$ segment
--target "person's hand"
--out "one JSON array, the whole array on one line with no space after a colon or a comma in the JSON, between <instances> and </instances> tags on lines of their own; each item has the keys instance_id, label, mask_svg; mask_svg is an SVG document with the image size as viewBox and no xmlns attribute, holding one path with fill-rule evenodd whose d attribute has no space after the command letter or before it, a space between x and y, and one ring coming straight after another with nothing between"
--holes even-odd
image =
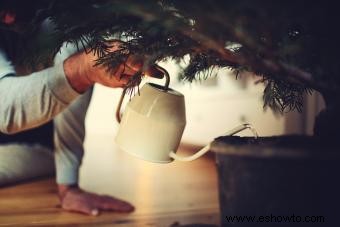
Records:
<instances>
[{"instance_id":1,"label":"person's hand","mask_svg":"<svg viewBox=\"0 0 340 227\"><path fill-rule=\"evenodd\" d=\"M134 211L134 207L130 204L121 200L109 196L103 195L98 195L93 193L87 192L81 189L76 186L71 186L59 185L58 187L60 202L61 200L61 205L64 210L75 212L79 212L84 214L96 216L99 215L100 211L107 211L126 212L130 212Z\"/></svg>"},{"instance_id":2,"label":"person's hand","mask_svg":"<svg viewBox=\"0 0 340 227\"><path fill-rule=\"evenodd\" d=\"M92 53L85 53L85 50L70 57L64 61L64 68L65 74L72 87L77 91L81 93L85 91L95 83L99 83L105 86L116 88L117 87L124 87L128 82L131 76L132 76L143 68L143 60L134 56L130 56L127 60L126 64L122 64L117 67L118 68L112 71L116 72L113 74L109 71L103 66L94 66L97 56ZM153 77L162 78L164 74L155 67L150 67L145 74ZM110 42L110 51L114 52L118 50L121 43L120 41Z\"/></svg>"}]
</instances>

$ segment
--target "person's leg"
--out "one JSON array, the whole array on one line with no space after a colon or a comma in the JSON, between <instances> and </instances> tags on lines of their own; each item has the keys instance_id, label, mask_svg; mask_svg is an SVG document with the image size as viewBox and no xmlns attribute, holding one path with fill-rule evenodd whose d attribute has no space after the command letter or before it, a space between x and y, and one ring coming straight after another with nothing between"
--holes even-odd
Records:
<instances>
[{"instance_id":1,"label":"person's leg","mask_svg":"<svg viewBox=\"0 0 340 227\"><path fill-rule=\"evenodd\" d=\"M12 135L7 135L0 132L0 186L11 184L41 176L50 176L54 174L55 166L54 168L53 147L53 123L51 121L39 127Z\"/></svg>"},{"instance_id":2,"label":"person's leg","mask_svg":"<svg viewBox=\"0 0 340 227\"><path fill-rule=\"evenodd\" d=\"M16 183L22 181L29 180L38 177L49 176L53 175L55 171L53 154L50 148L37 144L4 144L0 146L0 186L3 186Z\"/></svg>"}]
</instances>

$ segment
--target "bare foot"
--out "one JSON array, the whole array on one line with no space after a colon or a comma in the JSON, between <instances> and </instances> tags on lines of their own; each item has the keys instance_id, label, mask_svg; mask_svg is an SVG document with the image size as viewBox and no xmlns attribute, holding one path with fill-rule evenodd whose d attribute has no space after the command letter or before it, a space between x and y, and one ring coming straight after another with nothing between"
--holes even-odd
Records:
<instances>
[{"instance_id":1,"label":"bare foot","mask_svg":"<svg viewBox=\"0 0 340 227\"><path fill-rule=\"evenodd\" d=\"M132 205L124 201L115 198L110 196L102 195L98 195L93 193L87 192L75 186L69 186L59 185L58 187L61 204L62 208L68 211L73 211L95 216L99 215L99 211L106 211L127 212L131 212L135 209Z\"/></svg>"}]
</instances>

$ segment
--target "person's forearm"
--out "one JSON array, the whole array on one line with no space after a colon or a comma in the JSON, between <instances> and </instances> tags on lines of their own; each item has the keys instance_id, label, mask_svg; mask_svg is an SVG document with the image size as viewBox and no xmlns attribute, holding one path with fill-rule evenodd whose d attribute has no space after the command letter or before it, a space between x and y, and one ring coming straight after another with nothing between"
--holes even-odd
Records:
<instances>
[{"instance_id":1,"label":"person's forearm","mask_svg":"<svg viewBox=\"0 0 340 227\"><path fill-rule=\"evenodd\" d=\"M65 76L63 64L60 64L55 66L27 76L15 77L17 76L8 76L0 79L0 130L1 132L10 134L36 127L47 122L60 112L73 100L78 96L78 94Z\"/></svg>"},{"instance_id":2,"label":"person's forearm","mask_svg":"<svg viewBox=\"0 0 340 227\"><path fill-rule=\"evenodd\" d=\"M85 92L85 93L78 97L61 113L54 118L54 148L56 175L56 180L58 184L71 185L78 183L79 172L79 168L81 164L84 152L84 148L83 144L85 137L85 122L86 114L92 95L92 87Z\"/></svg>"}]
</instances>

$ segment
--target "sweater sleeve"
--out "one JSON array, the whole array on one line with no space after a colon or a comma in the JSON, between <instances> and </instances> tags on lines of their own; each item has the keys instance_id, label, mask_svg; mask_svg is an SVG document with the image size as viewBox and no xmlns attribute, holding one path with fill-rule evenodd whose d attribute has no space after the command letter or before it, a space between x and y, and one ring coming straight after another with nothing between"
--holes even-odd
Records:
<instances>
[{"instance_id":1,"label":"sweater sleeve","mask_svg":"<svg viewBox=\"0 0 340 227\"><path fill-rule=\"evenodd\" d=\"M79 95L70 85L65 75L62 62L50 68L24 76L17 77L13 68L6 59L4 54L0 51L0 132L10 134L36 127L49 121L64 109Z\"/></svg>"}]
</instances>

